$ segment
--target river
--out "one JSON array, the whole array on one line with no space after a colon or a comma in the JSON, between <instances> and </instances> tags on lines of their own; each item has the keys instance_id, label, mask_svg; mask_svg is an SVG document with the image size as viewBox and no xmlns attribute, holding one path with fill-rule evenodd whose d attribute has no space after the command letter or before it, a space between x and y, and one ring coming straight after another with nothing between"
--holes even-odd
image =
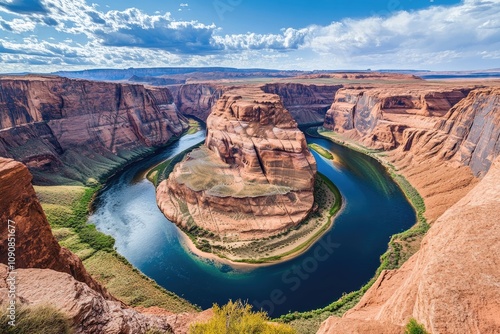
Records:
<instances>
[{"instance_id":1,"label":"river","mask_svg":"<svg viewBox=\"0 0 500 334\"><path fill-rule=\"evenodd\" d=\"M89 222L95 224L99 230L114 237L116 249L136 267L163 287L204 308L212 307L212 303L224 304L229 300L245 300L257 307L262 307L274 317L293 311L305 311L323 307L339 298L343 293L359 289L373 276L379 264L379 256L385 252L391 235L405 230L415 224L415 213L400 189L377 161L360 153L323 139L308 137L308 143L315 143L335 153L335 163L329 161L313 152L319 170L337 185L344 199L344 208L335 220L334 226L314 245L305 253L284 263L244 271L200 259L188 252L181 242L179 229L162 215L156 205L154 186L147 180L138 176L155 164L204 140L204 130L192 135L186 135L169 147L148 158L138 161L118 173L107 182L95 203L94 213L89 218Z\"/></svg>"}]
</instances>

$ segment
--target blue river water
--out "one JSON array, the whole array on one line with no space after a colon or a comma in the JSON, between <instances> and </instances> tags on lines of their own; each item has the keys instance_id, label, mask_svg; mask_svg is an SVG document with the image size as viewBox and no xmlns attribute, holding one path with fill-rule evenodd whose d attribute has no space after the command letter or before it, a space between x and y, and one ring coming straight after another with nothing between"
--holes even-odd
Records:
<instances>
[{"instance_id":1,"label":"blue river water","mask_svg":"<svg viewBox=\"0 0 500 334\"><path fill-rule=\"evenodd\" d=\"M406 230L416 222L415 213L400 189L377 161L362 154L323 139L308 137L308 143L316 143L334 152L335 158L333 163L313 152L319 171L332 180L340 190L344 201L344 208L335 219L333 227L305 253L286 262L250 270L237 270L228 266L200 259L186 250L179 236L180 232L176 226L166 219L156 206L154 186L141 176L148 168L204 140L204 130L192 135L185 135L178 142L150 157L139 161L126 168L109 180L95 203L95 211L89 219L100 230L116 238L116 249L137 268L165 288L204 308L211 307L213 303L224 304L230 299L234 300L241 299L267 311L274 317L293 311L306 311L326 306L344 293L359 289L373 276L379 264L379 256L385 252L391 235Z\"/></svg>"}]
</instances>

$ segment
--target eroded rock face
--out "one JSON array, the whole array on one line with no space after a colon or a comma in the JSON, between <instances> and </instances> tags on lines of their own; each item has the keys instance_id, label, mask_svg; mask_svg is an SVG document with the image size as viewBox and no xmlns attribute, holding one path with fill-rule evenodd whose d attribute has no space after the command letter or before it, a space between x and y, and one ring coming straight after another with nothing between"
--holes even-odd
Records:
<instances>
[{"instance_id":1,"label":"eroded rock face","mask_svg":"<svg viewBox=\"0 0 500 334\"><path fill-rule=\"evenodd\" d=\"M450 88L446 89L437 87L411 87L401 88L389 86L384 88L364 87L343 88L339 90L335 96L335 100L325 117L325 127L341 133L347 133L361 140L364 144L374 148L385 149L394 149L403 143L403 131L408 128L432 128L454 105L467 96L471 88Z\"/></svg>"},{"instance_id":2,"label":"eroded rock face","mask_svg":"<svg viewBox=\"0 0 500 334\"><path fill-rule=\"evenodd\" d=\"M258 88L233 89L224 94L218 101L207 121L207 137L204 147L191 153L183 162L177 165L167 180L162 182L157 189L157 201L160 208L169 219L186 229L191 229L196 225L219 236L239 240L245 240L275 235L299 224L311 210L314 202L313 190L316 167L315 161L308 149L303 133L297 128L297 124L283 106L277 95L267 94Z\"/></svg>"},{"instance_id":3,"label":"eroded rock face","mask_svg":"<svg viewBox=\"0 0 500 334\"><path fill-rule=\"evenodd\" d=\"M84 181L89 177L95 177L104 173L105 166L126 161L130 156L148 148L165 144L174 135L179 135L187 126L185 120L177 111L170 91L165 88L146 88L140 85L135 85L95 82L54 77L24 76L26 77L5 77L0 80L0 155L24 162L33 172L46 171L54 172L70 180ZM51 183L35 173L35 177L43 183Z\"/></svg>"},{"instance_id":4,"label":"eroded rock face","mask_svg":"<svg viewBox=\"0 0 500 334\"><path fill-rule=\"evenodd\" d=\"M158 329L170 334L175 332L169 324L166 316L149 315L140 313L133 309L124 307L120 302L107 299L84 283L78 281L68 274L48 269L17 269L16 274L16 296L20 305L51 305L68 316L74 327L75 333L82 334L100 333L119 334L134 334L145 333L150 329ZM8 300L8 291L6 281L8 273L6 265L0 263L0 300L4 301Z\"/></svg>"},{"instance_id":5,"label":"eroded rock face","mask_svg":"<svg viewBox=\"0 0 500 334\"><path fill-rule=\"evenodd\" d=\"M326 112L330 107L336 92L343 85L309 85L297 83L272 83L262 87L264 92L272 94L277 94L281 99L284 105L299 125L323 122L325 117Z\"/></svg>"},{"instance_id":6,"label":"eroded rock face","mask_svg":"<svg viewBox=\"0 0 500 334\"><path fill-rule=\"evenodd\" d=\"M477 182L477 178L485 174L491 163L500 152L500 105L499 101L500 91L497 85L487 88L455 88L447 86L430 87L423 84L420 88L386 86L376 88L362 87L339 90L325 121L325 127L335 130L348 140L353 140L369 147L386 150L385 158L399 170L421 194L426 204L426 216L431 223L472 189Z\"/></svg>"},{"instance_id":7,"label":"eroded rock face","mask_svg":"<svg viewBox=\"0 0 500 334\"><path fill-rule=\"evenodd\" d=\"M187 84L172 88L174 95L176 104L180 112L184 115L194 116L202 121L206 121L211 111L217 100L223 94L223 89L214 84L210 84Z\"/></svg>"},{"instance_id":8,"label":"eroded rock face","mask_svg":"<svg viewBox=\"0 0 500 334\"><path fill-rule=\"evenodd\" d=\"M77 280L86 284L107 298L112 299L108 292L88 274L79 258L68 250L60 246L52 234L51 229L31 184L32 178L27 168L22 164L10 159L0 158L0 190L2 197L0 203L0 218L3 223L0 226L0 262L7 265L7 242L8 234L7 223L9 219L15 222L16 250L15 264L17 268L47 268L70 274Z\"/></svg>"},{"instance_id":9,"label":"eroded rock face","mask_svg":"<svg viewBox=\"0 0 500 334\"><path fill-rule=\"evenodd\" d=\"M199 319L202 315L188 313L178 314L155 314L143 313L128 307L108 293L109 292L90 276L77 256L59 245L53 234L31 184L31 176L25 165L10 159L0 158L0 220L5 223L0 224L0 305L9 301L7 258L8 219L14 221L16 243L15 256L16 288L17 306L50 305L63 312L70 318L77 333L88 334L100 333L121 334L129 334L143 333L152 328L160 329L166 332L186 333L190 322Z\"/></svg>"},{"instance_id":10,"label":"eroded rock face","mask_svg":"<svg viewBox=\"0 0 500 334\"><path fill-rule=\"evenodd\" d=\"M318 333L345 333L345 328L351 328L351 332L359 332L370 323L377 323L385 330L380 333L390 333L389 328L396 326L404 326L411 316L424 325L427 330L433 334L450 333L497 333L500 326L500 288L498 281L500 270L498 263L500 256L500 226L497 221L500 214L500 158L498 157L486 176L479 182L475 188L443 214L431 227L424 239L420 250L398 270L384 272L356 306L345 314L343 318L329 318L322 326Z\"/></svg>"}]
</instances>

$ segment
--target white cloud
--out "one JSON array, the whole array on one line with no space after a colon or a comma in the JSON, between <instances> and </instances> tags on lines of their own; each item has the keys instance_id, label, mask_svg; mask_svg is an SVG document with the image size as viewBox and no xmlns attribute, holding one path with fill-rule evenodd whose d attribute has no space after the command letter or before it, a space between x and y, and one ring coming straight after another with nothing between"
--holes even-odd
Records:
<instances>
[{"instance_id":1,"label":"white cloud","mask_svg":"<svg viewBox=\"0 0 500 334\"><path fill-rule=\"evenodd\" d=\"M386 16L374 16L361 19L346 19L324 26L314 25L302 28L287 28L278 33L260 34L252 32L241 34L223 34L221 29L217 26L196 21L177 21L170 12L149 14L135 8L120 10L103 10L95 4L90 5L84 0L15 0L7 6L0 4L0 10L9 12L10 19L0 17L0 29L15 40L1 39L0 50L5 49L2 59L12 64L16 58L37 67L43 58L49 66L80 66L109 67L119 64L127 66L207 65L242 66L322 68L411 67L465 66L470 63L482 68L498 61L500 46L500 0L465 0L457 6L434 6L418 11L398 11ZM19 36L36 31L38 26L53 29L69 40L57 42L52 40L42 41L31 37L20 43ZM178 9L185 9L190 6L186 3L181 3Z\"/></svg>"}]
</instances>

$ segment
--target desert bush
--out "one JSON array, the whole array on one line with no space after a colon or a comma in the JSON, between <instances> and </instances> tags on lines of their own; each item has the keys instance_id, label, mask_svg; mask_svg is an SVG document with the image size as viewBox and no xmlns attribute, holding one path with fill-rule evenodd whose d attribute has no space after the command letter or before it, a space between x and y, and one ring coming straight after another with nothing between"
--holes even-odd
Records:
<instances>
[{"instance_id":1,"label":"desert bush","mask_svg":"<svg viewBox=\"0 0 500 334\"><path fill-rule=\"evenodd\" d=\"M219 307L216 303L213 307L214 315L208 322L193 324L190 329L190 334L279 334L292 334L296 333L294 329L287 325L279 323L271 323L266 313L261 311L253 313L251 305L238 301L234 302L230 301L226 305Z\"/></svg>"},{"instance_id":2,"label":"desert bush","mask_svg":"<svg viewBox=\"0 0 500 334\"><path fill-rule=\"evenodd\" d=\"M405 328L405 334L429 334L425 329L423 325L420 324L413 318L409 320L409 321Z\"/></svg>"}]
</instances>

